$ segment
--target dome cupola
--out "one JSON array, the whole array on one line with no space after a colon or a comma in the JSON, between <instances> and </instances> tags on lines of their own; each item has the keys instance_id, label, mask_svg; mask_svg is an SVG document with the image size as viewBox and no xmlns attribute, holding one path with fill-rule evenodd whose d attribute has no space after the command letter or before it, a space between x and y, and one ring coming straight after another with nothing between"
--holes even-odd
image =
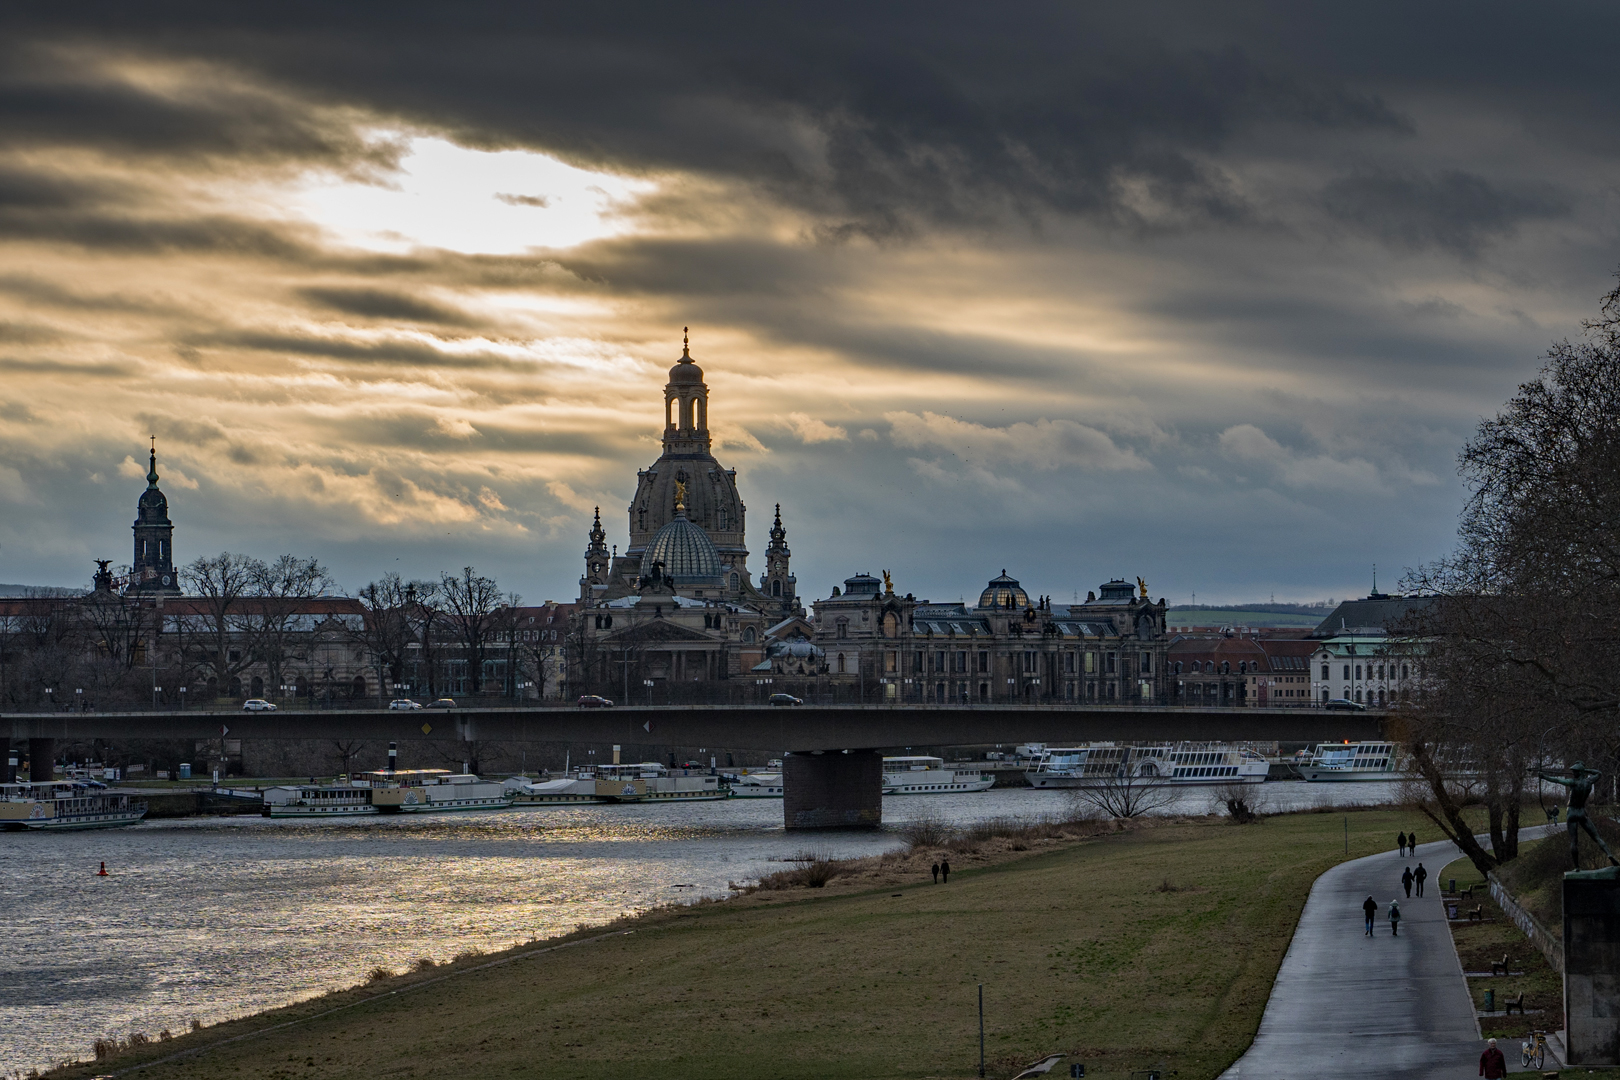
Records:
<instances>
[{"instance_id":1,"label":"dome cupola","mask_svg":"<svg viewBox=\"0 0 1620 1080\"><path fill-rule=\"evenodd\" d=\"M1023 608L1031 606L1029 598L1016 579L1010 578L1004 569L999 576L991 580L981 594L977 606L981 608Z\"/></svg>"}]
</instances>

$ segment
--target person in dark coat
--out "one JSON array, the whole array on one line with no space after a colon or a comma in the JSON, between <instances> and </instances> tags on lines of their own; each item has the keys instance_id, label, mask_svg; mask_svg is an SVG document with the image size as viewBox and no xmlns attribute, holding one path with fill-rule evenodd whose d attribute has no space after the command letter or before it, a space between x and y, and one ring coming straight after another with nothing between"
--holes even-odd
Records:
<instances>
[{"instance_id":1,"label":"person in dark coat","mask_svg":"<svg viewBox=\"0 0 1620 1080\"><path fill-rule=\"evenodd\" d=\"M1406 855L1407 843L1407 837L1404 831L1398 834L1398 844L1401 856L1404 857Z\"/></svg>"},{"instance_id":2,"label":"person in dark coat","mask_svg":"<svg viewBox=\"0 0 1620 1080\"><path fill-rule=\"evenodd\" d=\"M1407 844L1408 852L1415 857L1415 851L1417 844L1415 833L1410 833L1407 838Z\"/></svg>"},{"instance_id":3,"label":"person in dark coat","mask_svg":"<svg viewBox=\"0 0 1620 1080\"><path fill-rule=\"evenodd\" d=\"M1414 879L1416 886L1416 894L1421 898L1424 894L1424 883L1428 876L1428 872L1420 861L1414 874Z\"/></svg>"},{"instance_id":4,"label":"person in dark coat","mask_svg":"<svg viewBox=\"0 0 1620 1080\"><path fill-rule=\"evenodd\" d=\"M1369 895L1363 905L1365 917L1365 936L1374 936L1374 923L1378 907L1373 897Z\"/></svg>"},{"instance_id":5,"label":"person in dark coat","mask_svg":"<svg viewBox=\"0 0 1620 1080\"><path fill-rule=\"evenodd\" d=\"M1412 894L1412 888L1414 879L1414 875L1410 867L1406 868L1401 876L1400 880L1405 890L1406 895L1409 899Z\"/></svg>"},{"instance_id":6,"label":"person in dark coat","mask_svg":"<svg viewBox=\"0 0 1620 1080\"><path fill-rule=\"evenodd\" d=\"M932 865L931 870L934 882L935 884L939 883L940 870L940 866L937 862Z\"/></svg>"},{"instance_id":7,"label":"person in dark coat","mask_svg":"<svg viewBox=\"0 0 1620 1080\"><path fill-rule=\"evenodd\" d=\"M1388 912L1389 918L1392 928L1392 936L1398 936L1398 928L1401 915L1397 900L1392 900L1389 906Z\"/></svg>"},{"instance_id":8,"label":"person in dark coat","mask_svg":"<svg viewBox=\"0 0 1620 1080\"><path fill-rule=\"evenodd\" d=\"M1500 1080L1507 1075L1507 1065L1503 1054L1497 1047L1497 1040L1493 1038L1488 1041L1488 1046L1481 1056L1478 1075L1489 1080Z\"/></svg>"},{"instance_id":9,"label":"person in dark coat","mask_svg":"<svg viewBox=\"0 0 1620 1080\"><path fill-rule=\"evenodd\" d=\"M940 868L943 882L948 883L948 878L950 870L948 859L942 861Z\"/></svg>"}]
</instances>

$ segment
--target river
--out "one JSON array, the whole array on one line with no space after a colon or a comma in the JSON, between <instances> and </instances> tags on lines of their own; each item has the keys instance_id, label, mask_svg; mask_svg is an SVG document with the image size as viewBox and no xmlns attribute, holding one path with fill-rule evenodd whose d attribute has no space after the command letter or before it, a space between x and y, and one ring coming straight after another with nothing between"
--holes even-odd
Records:
<instances>
[{"instance_id":1,"label":"river","mask_svg":"<svg viewBox=\"0 0 1620 1080\"><path fill-rule=\"evenodd\" d=\"M786 833L780 800L736 800L656 806L618 805L304 822L253 817L161 820L122 829L61 833L0 833L0 1073L23 1072L87 1054L97 1037L184 1030L193 1018L210 1024L358 983L378 964L398 970L421 957L442 961L468 950L492 951L669 902L727 895L729 883L756 879L807 848L837 856L865 855L900 846L898 824L921 815L937 815L959 825L991 818L1062 814L1068 802L1063 792L1010 788L976 794L887 797L883 831ZM1263 796L1273 810L1388 801L1397 785L1380 783L1314 785L1295 782L1264 784ZM1170 812L1205 813L1210 794L1192 788Z\"/></svg>"}]
</instances>

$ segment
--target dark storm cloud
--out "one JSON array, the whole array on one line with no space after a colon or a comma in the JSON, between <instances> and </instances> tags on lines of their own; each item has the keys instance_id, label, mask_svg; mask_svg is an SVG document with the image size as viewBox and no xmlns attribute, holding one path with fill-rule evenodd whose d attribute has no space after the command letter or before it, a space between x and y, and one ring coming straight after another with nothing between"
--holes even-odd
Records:
<instances>
[{"instance_id":1,"label":"dark storm cloud","mask_svg":"<svg viewBox=\"0 0 1620 1080\"><path fill-rule=\"evenodd\" d=\"M359 364L436 368L505 370L534 375L548 366L543 360L517 358L487 351L451 352L414 340L391 339L370 341L269 332L224 330L215 333L197 336L187 343L195 347L223 347L344 361Z\"/></svg>"},{"instance_id":2,"label":"dark storm cloud","mask_svg":"<svg viewBox=\"0 0 1620 1080\"><path fill-rule=\"evenodd\" d=\"M463 327L475 325L479 322L460 310L399 292L374 288L331 286L311 286L299 290L299 295L318 305L345 313L386 322L404 321Z\"/></svg>"},{"instance_id":3,"label":"dark storm cloud","mask_svg":"<svg viewBox=\"0 0 1620 1080\"><path fill-rule=\"evenodd\" d=\"M76 7L70 20L46 5L21 5L9 17L16 34L39 42L114 43L182 59L201 56L294 89L298 98L354 104L447 131L469 144L542 146L580 160L634 170L675 168L742 179L831 218L825 233L896 234L919 218L955 222L1053 210L1135 223L1141 211L1122 186L1139 183L1162 206L1190 220L1234 220L1249 212L1220 170L1201 159L1257 125L1280 123L1308 129L1406 131L1410 122L1375 94L1228 40L1218 31L1167 44L1165 27L1187 25L1189 13L1172 7L1127 15L1052 3L1008 9L978 4L657 5L519 9L490 2L458 5L453 19L435 5L142 5L139 14L113 3ZM113 79L62 88L29 69L12 79L16 92L0 98L0 130L101 144L123 139L122 116L142 145L311 158L361 153L280 100L233 90L218 101L175 103Z\"/></svg>"},{"instance_id":4,"label":"dark storm cloud","mask_svg":"<svg viewBox=\"0 0 1620 1080\"><path fill-rule=\"evenodd\" d=\"M1525 190L1502 189L1480 176L1458 170L1449 170L1433 176L1387 173L1374 173L1340 178L1327 185L1322 199L1332 217L1388 245L1411 250L1438 248L1466 257L1473 257L1487 241L1511 235L1521 223L1532 219L1564 217L1570 213L1569 201L1544 184Z\"/></svg>"}]
</instances>

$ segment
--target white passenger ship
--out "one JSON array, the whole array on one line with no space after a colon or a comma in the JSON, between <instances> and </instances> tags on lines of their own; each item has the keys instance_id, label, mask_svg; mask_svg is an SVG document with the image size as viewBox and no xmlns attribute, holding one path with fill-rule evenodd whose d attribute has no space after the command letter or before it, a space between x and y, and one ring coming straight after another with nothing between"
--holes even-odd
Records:
<instances>
[{"instance_id":1,"label":"white passenger ship","mask_svg":"<svg viewBox=\"0 0 1620 1080\"><path fill-rule=\"evenodd\" d=\"M475 810L505 809L513 803L514 793L505 789L501 783L485 780L473 774L456 774L440 769L414 769L410 770L388 770L364 773L361 778L370 786L371 803L379 813L430 813Z\"/></svg>"},{"instance_id":2,"label":"white passenger ship","mask_svg":"<svg viewBox=\"0 0 1620 1080\"><path fill-rule=\"evenodd\" d=\"M131 799L128 794L107 792L104 788L79 783L49 782L0 784L0 828L7 831L88 829L126 826L139 822L147 813L147 804Z\"/></svg>"},{"instance_id":3,"label":"white passenger ship","mask_svg":"<svg viewBox=\"0 0 1620 1080\"><path fill-rule=\"evenodd\" d=\"M1141 745L1104 743L1047 750L1025 774L1026 783L1035 788L1071 788L1102 785L1127 778L1179 786L1263 783L1270 768L1265 758L1254 751L1221 743L1186 743Z\"/></svg>"},{"instance_id":4,"label":"white passenger ship","mask_svg":"<svg viewBox=\"0 0 1620 1080\"><path fill-rule=\"evenodd\" d=\"M1299 767L1304 780L1315 782L1384 781L1404 779L1407 774L1402 768L1396 745L1388 740L1354 743L1320 743L1307 762Z\"/></svg>"},{"instance_id":5,"label":"white passenger ship","mask_svg":"<svg viewBox=\"0 0 1620 1080\"><path fill-rule=\"evenodd\" d=\"M366 781L341 782L331 785L285 785L268 788L264 793L263 815L272 818L318 818L375 815L379 810L371 801L372 785Z\"/></svg>"},{"instance_id":6,"label":"white passenger ship","mask_svg":"<svg viewBox=\"0 0 1620 1080\"><path fill-rule=\"evenodd\" d=\"M947 767L943 758L917 755L886 757L882 759L882 795L962 793L984 791L994 786L995 778L976 769L959 769Z\"/></svg>"},{"instance_id":7,"label":"white passenger ship","mask_svg":"<svg viewBox=\"0 0 1620 1080\"><path fill-rule=\"evenodd\" d=\"M782 776L778 773L760 772L762 773L729 773L724 775L732 798L782 798L784 788Z\"/></svg>"},{"instance_id":8,"label":"white passenger ship","mask_svg":"<svg viewBox=\"0 0 1620 1080\"><path fill-rule=\"evenodd\" d=\"M597 794L612 802L643 802L654 803L722 800L729 797L731 791L718 775L694 769L670 769L656 762L645 762L633 764L600 765L593 768Z\"/></svg>"}]
</instances>

